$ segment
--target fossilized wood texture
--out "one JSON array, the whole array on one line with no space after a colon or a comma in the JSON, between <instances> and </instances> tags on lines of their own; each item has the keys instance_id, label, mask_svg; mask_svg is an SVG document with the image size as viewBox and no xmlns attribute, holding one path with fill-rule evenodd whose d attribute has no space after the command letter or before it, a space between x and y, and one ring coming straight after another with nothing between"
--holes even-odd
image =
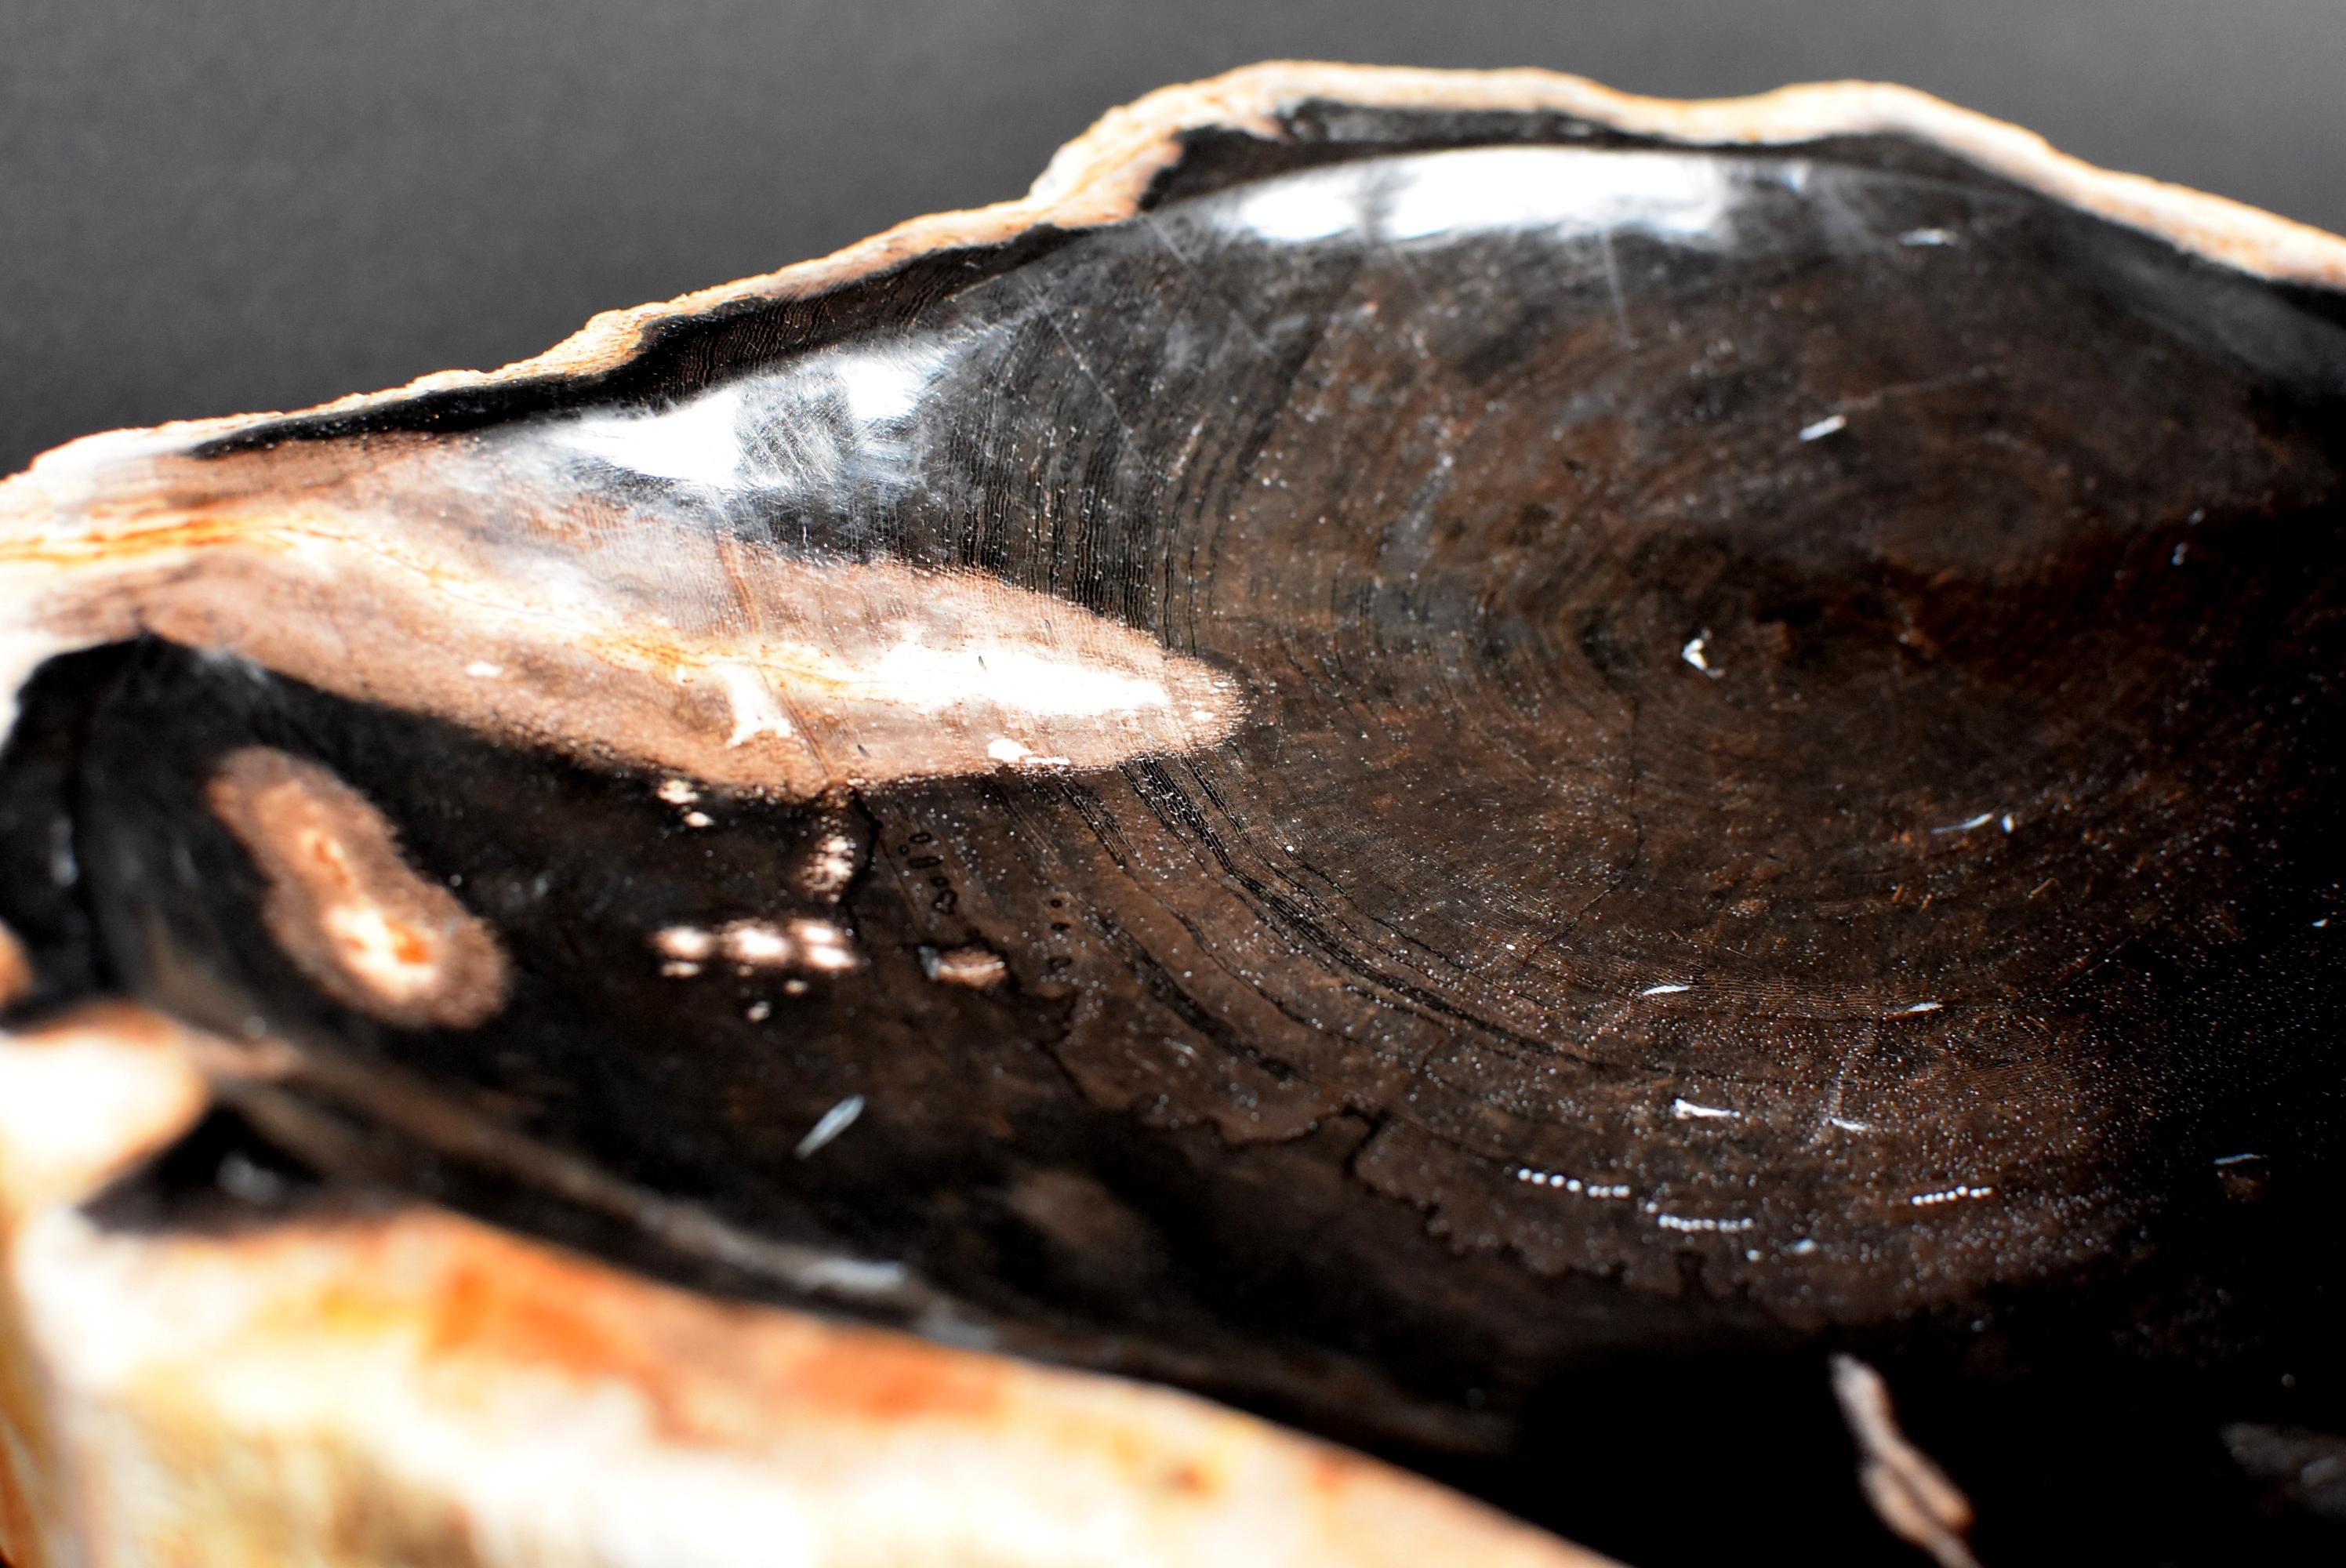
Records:
<instances>
[{"instance_id":1,"label":"fossilized wood texture","mask_svg":"<svg viewBox=\"0 0 2346 1568\"><path fill-rule=\"evenodd\" d=\"M2339 802L2346 348L2332 239L2126 229L1907 135L1688 148L1688 125L1505 103L1467 82L1376 104L1293 97L1055 178L1127 203L973 216L643 321L627 345L321 412L83 443L0 490L0 579L16 662L32 675L5 771L5 916L31 957L36 1006L117 992L252 1046L219 1137L326 1176L416 1193L700 1288L857 1312L970 1344L1175 1381L1408 1460L1552 1526L1658 1563L1736 1542L1864 1540L1817 1347L1862 1343L1980 1512L1981 1556L2249 1538L2259 1517L2214 1437L2221 1420L2345 1428L2334 1334L2340 1135ZM141 1179L148 1224L190 1224L215 1175L199 1159ZM1720 1502L1708 1528L1670 1502L1689 1488Z\"/></svg>"},{"instance_id":2,"label":"fossilized wood texture","mask_svg":"<svg viewBox=\"0 0 2346 1568\"><path fill-rule=\"evenodd\" d=\"M0 1219L0 1430L10 1441L10 1483L0 1486L0 1545L26 1568L54 1563L704 1565L972 1563L1420 1563L1456 1553L1511 1568L1602 1568L1602 1563L1420 1480L1195 1400L765 1308L714 1303L400 1200L324 1201L294 1222L270 1215L299 1174L233 1158L200 1223L156 1227L127 1193L78 1209L93 1178L195 1125L170 1159L222 1155L195 1064L221 1048L149 1014L117 1008L78 1016L0 1047L0 1175L14 1203Z\"/></svg>"}]
</instances>

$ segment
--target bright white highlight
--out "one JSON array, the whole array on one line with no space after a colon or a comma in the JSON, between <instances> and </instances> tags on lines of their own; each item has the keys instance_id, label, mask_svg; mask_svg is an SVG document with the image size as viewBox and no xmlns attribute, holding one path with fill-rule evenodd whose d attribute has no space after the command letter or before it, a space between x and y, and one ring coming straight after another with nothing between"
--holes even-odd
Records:
<instances>
[{"instance_id":1,"label":"bright white highlight","mask_svg":"<svg viewBox=\"0 0 2346 1568\"><path fill-rule=\"evenodd\" d=\"M1261 182L1229 199L1227 222L1264 239L1297 244L1348 233L1394 243L1512 230L1549 229L1590 234L1630 230L1680 243L1709 243L1720 239L1738 195L1733 177L1712 159L1663 153L1626 156L1581 148L1525 147L1458 149L1321 170Z\"/></svg>"},{"instance_id":2,"label":"bright white highlight","mask_svg":"<svg viewBox=\"0 0 2346 1568\"><path fill-rule=\"evenodd\" d=\"M859 1095L849 1096L833 1105L798 1143L795 1149L796 1157L804 1160L832 1142L859 1118L865 1106L864 1096Z\"/></svg>"},{"instance_id":3,"label":"bright white highlight","mask_svg":"<svg viewBox=\"0 0 2346 1568\"><path fill-rule=\"evenodd\" d=\"M859 687L906 707L927 711L977 703L1046 718L1099 718L1169 706L1169 694L1160 680L1122 674L1078 660L1048 658L1005 643L971 644L954 648L932 647L914 636L896 644L864 670L854 672L840 682L857 696ZM1003 759L998 741L989 745L989 754Z\"/></svg>"}]
</instances>

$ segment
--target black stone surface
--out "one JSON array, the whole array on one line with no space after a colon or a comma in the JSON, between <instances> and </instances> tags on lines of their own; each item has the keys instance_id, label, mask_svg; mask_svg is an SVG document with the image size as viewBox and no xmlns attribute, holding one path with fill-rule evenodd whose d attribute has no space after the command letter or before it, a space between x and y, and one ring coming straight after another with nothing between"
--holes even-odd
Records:
<instances>
[{"instance_id":1,"label":"black stone surface","mask_svg":"<svg viewBox=\"0 0 2346 1568\"><path fill-rule=\"evenodd\" d=\"M1857 1502L1821 1357L1843 1346L1882 1366L1920 1441L1979 1502L1984 1561L2234 1561L2335 1554L2311 1515L2267 1507L2218 1435L2227 1422L2346 1430L2340 1357L2340 845L2346 340L2335 300L2261 284L1878 138L1749 156L1627 147L1571 124L1306 107L1294 148L1204 137L1133 221L926 260L820 300L678 325L621 372L271 428L238 449L420 429L505 451L564 453L579 410L687 415L696 396L736 399L741 453L722 483L611 468L597 483L775 552L984 574L1114 617L1237 677L1248 712L1226 742L1108 770L905 781L811 803L713 795L693 829L642 774L588 768L159 643L50 667L0 770L8 863L29 865L69 819L75 896L18 873L0 897L64 986L124 991L226 1033L271 1032L342 1064L289 1095L352 1135L346 1179L413 1189L702 1287L842 1309L572 1201L445 1128L477 1125L780 1241L904 1264L921 1292L874 1315L1053 1359L1170 1379L1396 1456L1633 1563L1891 1552ZM221 757L257 743L319 760L367 798L506 944L516 978L505 1012L477 1031L390 1030L322 996L270 940L254 870L203 796ZM863 964L790 993L773 973L663 978L648 937L664 925L798 914L839 921ZM856 876L839 906L793 891L793 869L828 834L855 845ZM935 984L923 955L976 942L1008 965L993 991ZM852 1094L862 1117L811 1159L799 1138Z\"/></svg>"}]
</instances>

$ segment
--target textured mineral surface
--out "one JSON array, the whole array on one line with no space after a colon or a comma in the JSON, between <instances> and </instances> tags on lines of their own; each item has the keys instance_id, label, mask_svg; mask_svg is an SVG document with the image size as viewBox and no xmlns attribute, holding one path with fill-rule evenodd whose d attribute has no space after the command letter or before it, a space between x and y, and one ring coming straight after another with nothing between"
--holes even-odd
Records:
<instances>
[{"instance_id":1,"label":"textured mineral surface","mask_svg":"<svg viewBox=\"0 0 2346 1568\"><path fill-rule=\"evenodd\" d=\"M2346 1431L2340 1359L2341 720L2346 722L2346 241L2065 161L2025 137L1892 88L1817 88L1737 105L1658 106L1561 78L1272 67L1159 97L1103 122L1022 204L926 220L825 261L603 322L541 361L297 413L92 438L0 485L0 629L17 712L0 769L0 975L34 1062L66 1031L107 1095L104 1046L193 1075L193 1111L15 1203L11 1548L99 1539L72 1492L185 1461L158 1431L250 1453L309 1444L368 1499L343 1562L661 1561L800 1538L829 1496L887 1552L888 1475L1007 1561L1227 1561L1228 1539L1128 1502L1150 1487L1293 1540L1290 1560L1572 1562L1569 1552L1420 1482L1244 1421L1219 1471L1055 1423L1094 1386L1189 1423L1239 1419L1082 1373L1165 1382L1394 1461L1557 1533L1644 1563L1903 1553L1868 1512L1826 1358L1863 1353L1919 1443L1902 1507L1960 1482L1984 1560L2322 1555L2321 1492L2234 1460L2227 1430ZM331 1531L274 1470L230 1465L123 1529ZM548 1367L642 1402L617 1445L518 1453L526 1390ZM977 1507L1055 1465L1113 1532L1067 1543ZM0 1112L0 1174L33 1168L49 1115ZM824 1481L825 1420L869 1437L857 1484ZM562 1512L597 1465L659 1504ZM709 1498L723 1534L630 1537ZM374 1437L328 1419L343 1385L386 1413Z\"/></svg>"}]
</instances>

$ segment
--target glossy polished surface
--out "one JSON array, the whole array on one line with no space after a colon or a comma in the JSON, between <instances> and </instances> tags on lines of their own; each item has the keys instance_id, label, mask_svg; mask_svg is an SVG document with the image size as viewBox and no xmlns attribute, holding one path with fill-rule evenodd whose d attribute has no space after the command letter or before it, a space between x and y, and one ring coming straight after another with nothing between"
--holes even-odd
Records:
<instances>
[{"instance_id":1,"label":"glossy polished surface","mask_svg":"<svg viewBox=\"0 0 2346 1568\"><path fill-rule=\"evenodd\" d=\"M811 301L713 312L605 375L435 396L138 459L156 526L41 612L84 640L139 640L50 664L29 688L5 769L8 914L51 1001L122 989L213 1029L290 1042L299 1064L204 1135L244 1158L413 1188L699 1285L880 1316L951 1339L1178 1381L1411 1460L1593 1545L1657 1563L1767 1539L1863 1540L1821 1378L1821 1346L1856 1344L1903 1374L2001 1562L2089 1540L2242 1541L2264 1525L2214 1435L2222 1420L2345 1425L2331 1336L2341 1087L2337 907L2346 344L2337 300L2233 275L1900 141L1848 139L1779 153L1668 151L1551 117L1318 109L1296 145L1201 135L1133 219L924 258ZM1815 1491L1806 1516L1709 1535L1664 1513L1681 1484L1749 1512ZM193 1156L122 1201L142 1222L219 1203Z\"/></svg>"}]
</instances>

